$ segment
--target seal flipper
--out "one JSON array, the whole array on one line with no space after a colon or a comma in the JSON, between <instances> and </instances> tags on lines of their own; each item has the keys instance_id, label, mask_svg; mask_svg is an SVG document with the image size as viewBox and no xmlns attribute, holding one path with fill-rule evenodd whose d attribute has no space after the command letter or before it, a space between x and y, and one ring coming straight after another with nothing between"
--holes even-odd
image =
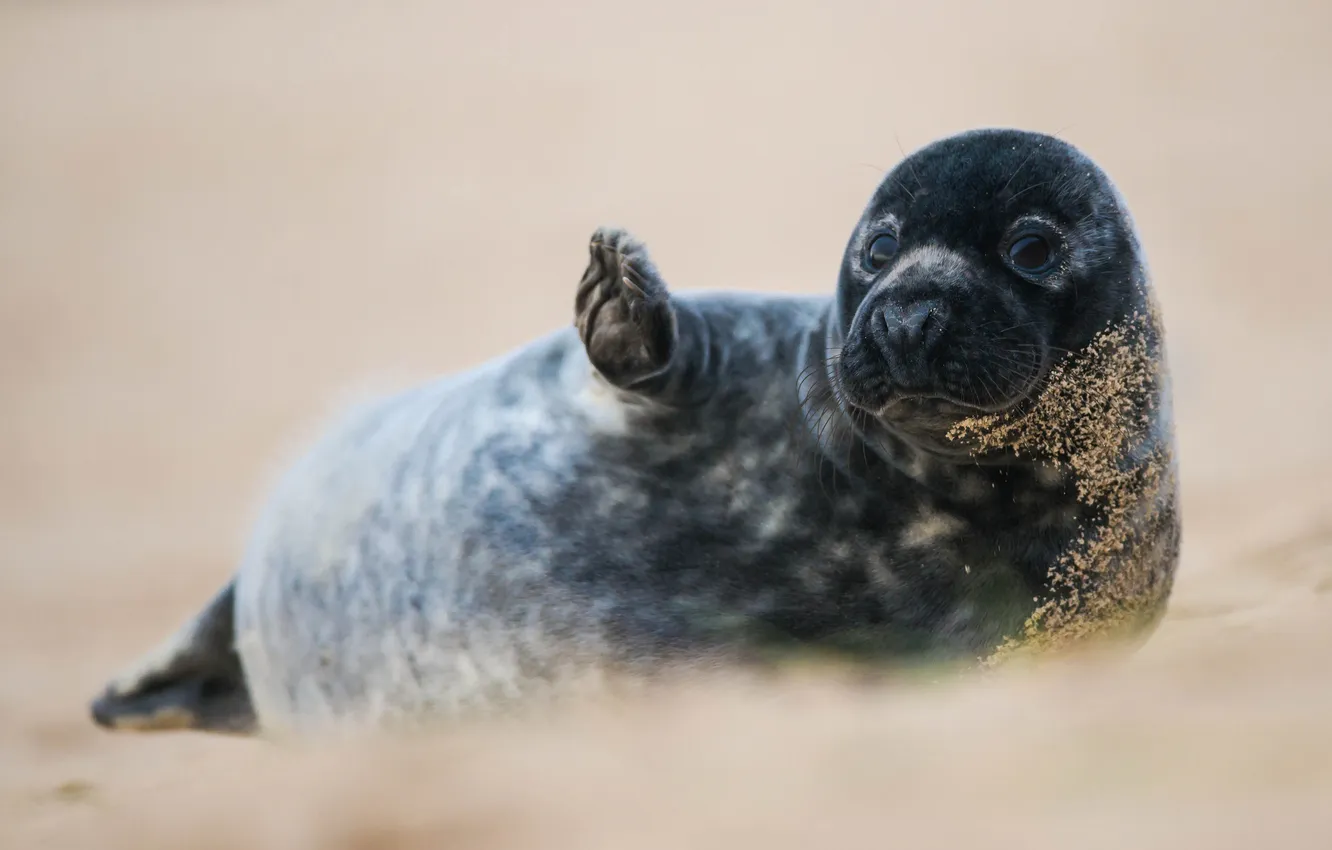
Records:
<instances>
[{"instance_id":1,"label":"seal flipper","mask_svg":"<svg viewBox=\"0 0 1332 850\"><path fill-rule=\"evenodd\" d=\"M154 651L108 685L104 692L91 703L92 719L100 726L115 730L158 731L178 729L245 734L253 732L258 726L240 660L234 646L234 613L235 581L229 583L204 609Z\"/></svg>"},{"instance_id":2,"label":"seal flipper","mask_svg":"<svg viewBox=\"0 0 1332 850\"><path fill-rule=\"evenodd\" d=\"M592 366L606 381L628 394L672 405L687 405L701 402L709 393L714 379L711 336L707 321L687 303L674 300L642 243L623 229L599 227L589 242L589 261L576 293L574 322Z\"/></svg>"},{"instance_id":3,"label":"seal flipper","mask_svg":"<svg viewBox=\"0 0 1332 850\"><path fill-rule=\"evenodd\" d=\"M625 389L668 367L676 344L675 312L666 286L657 272L643 245L626 231L599 227L589 242L589 263L580 282L575 302L575 322L591 363L610 383Z\"/></svg>"}]
</instances>

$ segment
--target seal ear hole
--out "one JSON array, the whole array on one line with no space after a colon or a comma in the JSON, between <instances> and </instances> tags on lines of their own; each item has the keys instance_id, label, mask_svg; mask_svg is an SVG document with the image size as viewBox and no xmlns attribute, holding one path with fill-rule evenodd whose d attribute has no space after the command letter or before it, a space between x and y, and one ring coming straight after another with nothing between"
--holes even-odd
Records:
<instances>
[{"instance_id":1,"label":"seal ear hole","mask_svg":"<svg viewBox=\"0 0 1332 850\"><path fill-rule=\"evenodd\" d=\"M870 239L867 246L863 262L865 267L868 271L876 273L884 269L898 252L900 247L896 234L885 231L877 234Z\"/></svg>"},{"instance_id":2,"label":"seal ear hole","mask_svg":"<svg viewBox=\"0 0 1332 850\"><path fill-rule=\"evenodd\" d=\"M1050 270L1057 264L1058 253L1051 241L1042 233L1028 231L1017 235L1010 243L1007 250L1008 259L1015 269L1026 274L1041 274Z\"/></svg>"}]
</instances>

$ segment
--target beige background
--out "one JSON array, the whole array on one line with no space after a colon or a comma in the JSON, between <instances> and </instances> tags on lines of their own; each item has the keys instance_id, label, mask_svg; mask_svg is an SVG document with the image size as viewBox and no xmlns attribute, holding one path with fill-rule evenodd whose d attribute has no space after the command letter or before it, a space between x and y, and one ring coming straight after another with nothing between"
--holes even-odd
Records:
<instances>
[{"instance_id":1,"label":"beige background","mask_svg":"<svg viewBox=\"0 0 1332 850\"><path fill-rule=\"evenodd\" d=\"M1326 2L916 2L226 3L67 0L0 3L0 843L15 847L286 846L424 846L432 834L469 846L790 846L816 839L948 847L968 833L1019 846L1253 846L1256 835L1288 847L1332 847L1332 735L1332 473L1328 245L1332 216L1332 10ZM814 690L810 704L733 694L690 697L556 733L452 739L408 757L383 751L305 756L204 736L118 737L92 728L84 705L106 677L193 611L229 574L266 483L329 411L351 396L476 363L568 321L587 236L598 223L623 223L645 239L673 287L829 291L845 238L884 168L937 136L981 125L1016 125L1057 133L1082 146L1112 174L1131 203L1149 251L1170 336L1184 480L1186 551L1172 614L1155 640L1126 667L1045 671L1023 685L1004 678L956 690L858 695Z\"/></svg>"}]
</instances>

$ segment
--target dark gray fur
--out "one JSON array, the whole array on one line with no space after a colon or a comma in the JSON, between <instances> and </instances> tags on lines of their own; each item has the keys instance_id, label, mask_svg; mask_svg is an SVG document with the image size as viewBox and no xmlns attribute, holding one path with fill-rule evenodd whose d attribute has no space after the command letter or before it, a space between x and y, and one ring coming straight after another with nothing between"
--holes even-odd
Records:
<instances>
[{"instance_id":1,"label":"dark gray fur","mask_svg":"<svg viewBox=\"0 0 1332 850\"><path fill-rule=\"evenodd\" d=\"M1033 395L1054 358L1145 303L1147 277L1130 219L1108 179L1077 150L1046 135L976 130L919 150L886 176L849 241L836 297L671 295L641 245L619 230L598 230L576 298L575 325L482 366L364 407L334 428L279 482L231 587L175 638L108 688L93 710L105 726L173 707L204 729L307 728L333 722L384 723L499 708L550 695L609 668L651 672L714 659L745 660L800 647L834 647L883 660L976 658L1019 630L1046 588L1046 570L1092 516L1065 479L1038 460L1002 454L973 459L941 436L961 415L1010 407ZM1026 280L991 256L1015 217L1036 215L1064 239L1063 265L1046 279ZM861 261L867 240L888 225L901 237L900 264L871 274ZM1155 566L1164 585L1173 575L1179 538L1172 493ZM931 356L902 348L900 335L923 297ZM1161 422L1169 417L1168 389L1160 388Z\"/></svg>"}]
</instances>

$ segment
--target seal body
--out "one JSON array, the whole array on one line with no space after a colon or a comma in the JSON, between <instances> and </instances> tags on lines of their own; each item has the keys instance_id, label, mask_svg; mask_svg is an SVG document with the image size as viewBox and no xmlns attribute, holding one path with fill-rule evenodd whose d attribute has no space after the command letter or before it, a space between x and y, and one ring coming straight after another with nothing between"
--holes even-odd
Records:
<instances>
[{"instance_id":1,"label":"seal body","mask_svg":"<svg viewBox=\"0 0 1332 850\"><path fill-rule=\"evenodd\" d=\"M231 585L156 652L109 686L93 709L103 725L244 731L351 723L374 725L492 710L566 691L583 678L621 669L639 672L823 646L882 660L975 659L1018 631L1049 588L1049 568L1099 510L1080 501L1068 470L1001 449L977 456L949 444L943 432L966 415L1012 409L1038 393L1051 361L1146 302L1146 275L1126 211L1100 171L1064 142L1021 131L976 131L927 146L888 175L849 240L837 292L824 297L670 293L640 243L622 231L598 230L575 302L575 325L476 368L362 407L340 421L279 480ZM1170 489L1165 520L1153 527L1151 619L1160 613L1177 558L1178 528ZM1031 274L1040 251L1015 247L1014 226L1029 219L1062 265ZM1147 386L1157 422L1168 419L1168 390ZM1148 427L1146 439L1169 447L1169 432Z\"/></svg>"},{"instance_id":2,"label":"seal body","mask_svg":"<svg viewBox=\"0 0 1332 850\"><path fill-rule=\"evenodd\" d=\"M965 510L905 477L880 487L836 474L801 423L796 377L804 349L818 339L825 300L721 297L690 300L725 350L723 372L710 399L686 411L625 401L598 380L573 332L560 333L470 374L409 393L360 414L314 451L281 486L237 581L237 634L250 688L260 717L315 716L363 709L417 712L504 700L603 662L637 665L725 653L743 640L831 640L871 631L882 648L980 654L1023 621L1035 590L1023 567L994 568L993 538L969 528Z\"/></svg>"}]
</instances>

